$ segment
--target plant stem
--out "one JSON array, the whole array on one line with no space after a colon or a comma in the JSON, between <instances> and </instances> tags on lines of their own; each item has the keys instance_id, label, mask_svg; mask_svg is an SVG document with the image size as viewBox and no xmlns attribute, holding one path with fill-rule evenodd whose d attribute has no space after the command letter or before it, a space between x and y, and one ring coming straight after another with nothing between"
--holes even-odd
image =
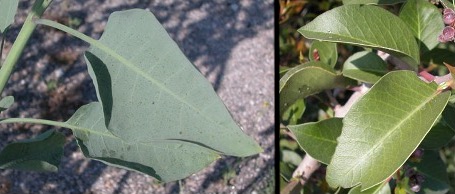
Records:
<instances>
[{"instance_id":1,"label":"plant stem","mask_svg":"<svg viewBox=\"0 0 455 194\"><path fill-rule=\"evenodd\" d=\"M94 130L92 130L82 127L64 122L55 121L42 119L28 118L6 118L4 119L0 119L0 123L5 123L3 124L12 123L28 123L39 124L48 125L66 128L73 130L73 132L76 130L82 132L96 134L104 136L108 136L112 137L117 138L117 137L109 133L105 133Z\"/></svg>"},{"instance_id":2,"label":"plant stem","mask_svg":"<svg viewBox=\"0 0 455 194\"><path fill-rule=\"evenodd\" d=\"M55 121L42 119L26 118L8 118L0 120L0 123L26 123L41 124L54 126L72 129L75 126L66 123L64 122Z\"/></svg>"},{"instance_id":3,"label":"plant stem","mask_svg":"<svg viewBox=\"0 0 455 194\"><path fill-rule=\"evenodd\" d=\"M28 15L14 43L10 51L7 56L3 65L0 70L0 95L3 90L18 60L24 49L24 48L36 26L36 24L32 21L36 18L40 18L46 9L50 4L53 0L36 0L31 11Z\"/></svg>"},{"instance_id":4,"label":"plant stem","mask_svg":"<svg viewBox=\"0 0 455 194\"><path fill-rule=\"evenodd\" d=\"M0 51L0 67L2 64L2 58L4 43L5 39L5 35L7 30L6 30L2 33L0 33L1 38Z\"/></svg>"}]
</instances>

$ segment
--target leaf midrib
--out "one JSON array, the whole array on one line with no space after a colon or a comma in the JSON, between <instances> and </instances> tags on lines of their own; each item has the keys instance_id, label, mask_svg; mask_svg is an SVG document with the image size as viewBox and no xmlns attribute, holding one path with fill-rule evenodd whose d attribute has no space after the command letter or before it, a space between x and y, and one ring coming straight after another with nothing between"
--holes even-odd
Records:
<instances>
[{"instance_id":1,"label":"leaf midrib","mask_svg":"<svg viewBox=\"0 0 455 194\"><path fill-rule=\"evenodd\" d=\"M435 92L422 103L413 110L412 110L410 114L409 114L403 119L394 127L390 130L378 141L376 141L381 143L376 143L372 148L368 150L368 152L362 155L360 160L356 160L359 162L357 162L350 168L348 170L345 175L346 176L351 173L354 169L354 168L358 167L360 163L363 163L364 159L365 161L366 156L370 155L371 152L381 145L382 145L382 142L394 133L402 124L407 123L404 121L406 121L410 118L430 101L439 94L436 92ZM359 180L360 183L363 180ZM352 181L351 184L352 186Z\"/></svg>"}]
</instances>

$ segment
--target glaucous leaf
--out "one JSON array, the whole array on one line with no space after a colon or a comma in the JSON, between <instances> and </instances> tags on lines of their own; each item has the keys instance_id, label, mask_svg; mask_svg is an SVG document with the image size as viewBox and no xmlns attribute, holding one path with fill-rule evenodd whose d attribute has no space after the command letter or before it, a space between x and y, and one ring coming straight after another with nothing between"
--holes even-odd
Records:
<instances>
[{"instance_id":1,"label":"glaucous leaf","mask_svg":"<svg viewBox=\"0 0 455 194\"><path fill-rule=\"evenodd\" d=\"M320 15L312 21L298 30L301 34L307 38L331 42L336 42L350 44L378 49L396 56L406 62L415 69L419 63L419 48L411 30L399 17L380 7L369 5L346 5L335 8Z\"/></svg>"},{"instance_id":2,"label":"glaucous leaf","mask_svg":"<svg viewBox=\"0 0 455 194\"><path fill-rule=\"evenodd\" d=\"M385 75L356 103L351 108L343 120L343 132L337 140L338 144L327 171L326 179L330 186L348 188L361 184L361 191L371 188L388 178L402 165L421 142L445 107L451 92L437 92L437 83L426 83L418 78L415 72L409 71L394 71Z\"/></svg>"},{"instance_id":3,"label":"glaucous leaf","mask_svg":"<svg viewBox=\"0 0 455 194\"><path fill-rule=\"evenodd\" d=\"M326 42L320 41L314 40L316 41L313 41L309 51L309 57L310 61L320 61L332 67L333 68L336 64L338 58L338 54L337 47L336 43ZM319 58L316 60L315 56Z\"/></svg>"},{"instance_id":4,"label":"glaucous leaf","mask_svg":"<svg viewBox=\"0 0 455 194\"><path fill-rule=\"evenodd\" d=\"M333 69L329 67L325 64L321 62L309 62L304 64L297 66L288 71L280 80L279 87L279 93L280 97L279 106L280 115L283 115L286 110L297 100L302 99L310 95L318 93L324 90L339 87L345 87L349 85L354 85L357 83L353 80L349 79L335 73Z\"/></svg>"},{"instance_id":5,"label":"glaucous leaf","mask_svg":"<svg viewBox=\"0 0 455 194\"><path fill-rule=\"evenodd\" d=\"M12 96L7 96L3 98L0 101L0 111L3 111L9 108L14 102L14 97Z\"/></svg>"},{"instance_id":6,"label":"glaucous leaf","mask_svg":"<svg viewBox=\"0 0 455 194\"><path fill-rule=\"evenodd\" d=\"M297 141L302 149L308 154L317 160L325 164L329 164L332 156L335 150L337 144L336 139L341 133L342 125L342 118L332 118L316 122L307 123L299 125L289 125L287 126L295 136Z\"/></svg>"},{"instance_id":7,"label":"glaucous leaf","mask_svg":"<svg viewBox=\"0 0 455 194\"><path fill-rule=\"evenodd\" d=\"M374 83L380 79L384 75L388 72L387 63L383 60L376 54L372 52L366 51L362 51L354 54L349 57L345 62L343 66L343 70L342 72L344 76L364 82L369 83Z\"/></svg>"},{"instance_id":8,"label":"glaucous leaf","mask_svg":"<svg viewBox=\"0 0 455 194\"><path fill-rule=\"evenodd\" d=\"M342 0L343 4L347 5L348 4L396 4L406 2L406 0Z\"/></svg>"},{"instance_id":9,"label":"glaucous leaf","mask_svg":"<svg viewBox=\"0 0 455 194\"><path fill-rule=\"evenodd\" d=\"M64 135L60 133L53 130L49 130L44 133L39 135L32 139L15 142L7 145L0 153L0 169L12 169L36 171L42 172L47 171L54 172L58 171L58 166L61 158L63 154L63 148L65 141Z\"/></svg>"},{"instance_id":10,"label":"glaucous leaf","mask_svg":"<svg viewBox=\"0 0 455 194\"><path fill-rule=\"evenodd\" d=\"M431 50L436 47L439 42L437 36L441 33L444 26L442 19L442 15L438 8L434 5L427 1L415 0L408 0L404 5L401 10L399 16L410 28L418 42L420 49L421 53Z\"/></svg>"},{"instance_id":11,"label":"glaucous leaf","mask_svg":"<svg viewBox=\"0 0 455 194\"><path fill-rule=\"evenodd\" d=\"M0 34L5 32L5 29L11 25L14 21L14 17L18 8L19 0L0 0Z\"/></svg>"},{"instance_id":12,"label":"glaucous leaf","mask_svg":"<svg viewBox=\"0 0 455 194\"><path fill-rule=\"evenodd\" d=\"M154 177L163 182L167 182L181 179L199 171L211 163L219 157L218 153L202 144L181 139L166 138L158 138L145 141L129 141L115 135L109 130L105 126L102 107L99 102L93 102L78 109L76 113L66 122L73 131L77 139L77 142L86 157L98 160L110 165L137 171L147 174ZM129 131L129 128L124 129Z\"/></svg>"},{"instance_id":13,"label":"glaucous leaf","mask_svg":"<svg viewBox=\"0 0 455 194\"><path fill-rule=\"evenodd\" d=\"M415 167L417 172L424 176L424 180L421 186L421 193L444 194L448 192L450 187L448 183L449 181L447 172L446 165L441 159L437 151L430 151L425 151L421 161L416 163L412 162L408 162L410 167Z\"/></svg>"},{"instance_id":14,"label":"glaucous leaf","mask_svg":"<svg viewBox=\"0 0 455 194\"><path fill-rule=\"evenodd\" d=\"M158 140L175 140L191 143L196 147L202 145L218 151L224 154L243 157L256 154L262 150L254 140L243 133L209 83L185 56L151 12L141 9L134 9L115 12L110 15L104 32L100 39L98 44L92 44L85 55L89 73L94 83L98 99L103 106L104 122L109 132L127 142L149 142ZM183 143L175 143L176 147ZM167 142L172 145L172 141Z\"/></svg>"}]
</instances>

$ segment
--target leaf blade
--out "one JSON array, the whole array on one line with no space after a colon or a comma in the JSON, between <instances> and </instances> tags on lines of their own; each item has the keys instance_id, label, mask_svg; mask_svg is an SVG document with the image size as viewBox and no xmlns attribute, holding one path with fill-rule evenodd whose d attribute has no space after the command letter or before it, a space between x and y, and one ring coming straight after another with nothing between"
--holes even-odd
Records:
<instances>
[{"instance_id":1,"label":"leaf blade","mask_svg":"<svg viewBox=\"0 0 455 194\"><path fill-rule=\"evenodd\" d=\"M307 153L317 160L325 164L329 164L332 156L335 151L336 145L336 138L341 134L342 122L342 118L332 118L324 120L318 122L301 124L302 125L289 125L287 126L296 137L296 139L300 147Z\"/></svg>"},{"instance_id":2,"label":"leaf blade","mask_svg":"<svg viewBox=\"0 0 455 194\"><path fill-rule=\"evenodd\" d=\"M226 108L214 91L210 84L193 66L183 54L154 16L148 11L137 9L124 11L115 12L109 17L105 31L99 41L106 49L92 45L85 56L89 67L89 73L94 83L99 101L102 102L106 127L114 134L128 141L146 141L155 138L168 139L172 138L198 142L228 155L241 156L247 156L263 151L252 139L245 135L233 120ZM116 55L111 55L106 50L116 53ZM154 130L150 130L150 126L154 126Z\"/></svg>"},{"instance_id":3,"label":"leaf blade","mask_svg":"<svg viewBox=\"0 0 455 194\"><path fill-rule=\"evenodd\" d=\"M7 28L14 22L14 17L18 8L19 0L0 0L0 34L4 33Z\"/></svg>"},{"instance_id":4,"label":"leaf blade","mask_svg":"<svg viewBox=\"0 0 455 194\"><path fill-rule=\"evenodd\" d=\"M136 171L147 174L156 178L161 181L168 182L184 178L202 169L219 157L216 151L207 148L194 143L172 139L159 139L142 142L137 141L131 142L116 136L107 129L104 124L103 112L101 104L97 102L94 102L83 106L65 123L69 124L77 139L77 142L86 157L98 160L113 166Z\"/></svg>"},{"instance_id":5,"label":"leaf blade","mask_svg":"<svg viewBox=\"0 0 455 194\"><path fill-rule=\"evenodd\" d=\"M384 75L388 72L387 64L376 54L372 52L363 51L353 54L344 62L342 74L347 77L368 83L374 83L380 79Z\"/></svg>"},{"instance_id":6,"label":"leaf blade","mask_svg":"<svg viewBox=\"0 0 455 194\"><path fill-rule=\"evenodd\" d=\"M367 5L346 5L335 8L320 15L312 21L299 29L298 32L302 34L306 38L332 42L337 42L379 49L394 55L406 62L415 69L420 62L420 57L417 43L413 37L411 30L407 26L401 19L389 12L379 7ZM400 29L393 28L389 26L400 26Z\"/></svg>"},{"instance_id":7,"label":"leaf blade","mask_svg":"<svg viewBox=\"0 0 455 194\"><path fill-rule=\"evenodd\" d=\"M346 188L361 185L362 190L370 188L384 180L396 171L405 161L426 135L447 103L450 94L446 92L440 94L436 91L437 85L433 83L428 84L420 80L414 72L406 71L389 72L375 84L367 94L352 107L343 120L343 132L338 139L338 145L327 171L327 181L333 187L340 186ZM373 164L382 166L380 168L372 167ZM418 121L417 125L412 121ZM392 156L387 158L381 156Z\"/></svg>"},{"instance_id":8,"label":"leaf blade","mask_svg":"<svg viewBox=\"0 0 455 194\"><path fill-rule=\"evenodd\" d=\"M7 145L0 153L0 169L9 169L30 170L42 172L48 171L52 172L56 172L61 158L63 154L63 146L65 142L65 138L63 134L60 133L53 130L49 130L44 133L39 135L35 138L12 143Z\"/></svg>"},{"instance_id":9,"label":"leaf blade","mask_svg":"<svg viewBox=\"0 0 455 194\"><path fill-rule=\"evenodd\" d=\"M437 39L437 35L443 31L444 25L441 14L437 7L427 1L408 0L404 5L400 12L399 16L410 28L417 40L422 54L423 53L430 50L436 47L439 42Z\"/></svg>"}]
</instances>

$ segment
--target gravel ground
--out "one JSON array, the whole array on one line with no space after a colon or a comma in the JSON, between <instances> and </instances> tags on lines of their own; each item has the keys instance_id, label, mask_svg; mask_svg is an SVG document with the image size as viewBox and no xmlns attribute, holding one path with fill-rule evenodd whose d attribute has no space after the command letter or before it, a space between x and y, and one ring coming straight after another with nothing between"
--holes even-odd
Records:
<instances>
[{"instance_id":1,"label":"gravel ground","mask_svg":"<svg viewBox=\"0 0 455 194\"><path fill-rule=\"evenodd\" d=\"M58 129L66 134L67 142L59 173L41 173L10 170L0 170L0 193L192 193L274 193L275 184L274 153L274 114L273 27L273 0L215 1L194 0L186 1L167 0L163 1L117 0L54 0L53 4L46 13L45 17L67 24L95 38L99 38L109 15L114 11L135 8L148 9L152 11L186 55L211 82L218 94L225 103L234 118L249 136L253 137L265 151L260 154L246 158L224 157L200 172L178 182L159 184L150 176L105 165L101 162L85 159L76 144L70 130ZM1 114L7 117L31 117L65 121L82 105L96 100L95 90L86 71L86 66L81 53L89 46L79 40L47 27L39 27L33 35L18 64L3 95L14 95L16 102L10 109ZM0 148L11 142L32 137L51 128L46 126L23 124L2 124L0 128ZM5 51L8 51L22 24L31 5L28 1L20 1L20 9L15 22L6 37Z\"/></svg>"}]
</instances>

